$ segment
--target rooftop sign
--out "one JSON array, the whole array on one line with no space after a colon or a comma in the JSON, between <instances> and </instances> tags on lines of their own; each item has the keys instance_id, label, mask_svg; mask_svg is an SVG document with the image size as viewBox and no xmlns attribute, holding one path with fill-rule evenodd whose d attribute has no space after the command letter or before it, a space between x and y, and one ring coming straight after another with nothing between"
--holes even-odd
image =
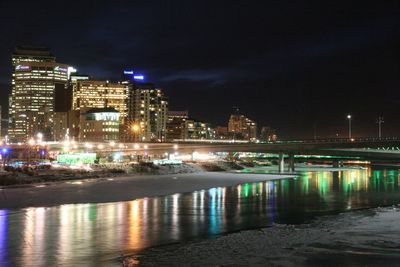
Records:
<instances>
[{"instance_id":1,"label":"rooftop sign","mask_svg":"<svg viewBox=\"0 0 400 267\"><path fill-rule=\"evenodd\" d=\"M28 65L17 65L15 68L15 70L20 71L24 71L29 70L32 68Z\"/></svg>"}]
</instances>

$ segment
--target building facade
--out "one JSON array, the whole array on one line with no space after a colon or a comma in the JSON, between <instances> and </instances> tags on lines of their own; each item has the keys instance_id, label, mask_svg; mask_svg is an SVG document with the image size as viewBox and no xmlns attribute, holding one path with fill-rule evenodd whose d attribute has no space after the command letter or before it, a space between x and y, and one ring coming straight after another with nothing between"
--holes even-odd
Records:
<instances>
[{"instance_id":1,"label":"building facade","mask_svg":"<svg viewBox=\"0 0 400 267\"><path fill-rule=\"evenodd\" d=\"M202 122L189 119L185 121L184 133L184 139L189 140L201 140L214 139L216 138L216 134L214 129L213 129L209 123Z\"/></svg>"},{"instance_id":2,"label":"building facade","mask_svg":"<svg viewBox=\"0 0 400 267\"><path fill-rule=\"evenodd\" d=\"M233 139L246 140L253 141L257 139L257 124L252 120L243 115L239 114L232 114L230 117L228 124L228 131L229 137Z\"/></svg>"},{"instance_id":3,"label":"building facade","mask_svg":"<svg viewBox=\"0 0 400 267\"><path fill-rule=\"evenodd\" d=\"M155 88L153 84L131 81L127 83L129 88L128 99L128 118L126 130L126 137L127 141L145 141L162 142L166 140L166 129L168 105L168 100L161 89Z\"/></svg>"},{"instance_id":4,"label":"building facade","mask_svg":"<svg viewBox=\"0 0 400 267\"><path fill-rule=\"evenodd\" d=\"M88 142L105 142L118 141L120 137L119 134L120 117L120 113L116 109L112 108L94 108L92 109L82 109L80 113L80 140Z\"/></svg>"},{"instance_id":5,"label":"building facade","mask_svg":"<svg viewBox=\"0 0 400 267\"><path fill-rule=\"evenodd\" d=\"M216 138L219 139L228 139L228 127L224 126L216 126L215 128L216 134Z\"/></svg>"},{"instance_id":6,"label":"building facade","mask_svg":"<svg viewBox=\"0 0 400 267\"><path fill-rule=\"evenodd\" d=\"M72 110L79 110L85 108L113 108L117 110L120 114L121 118L125 118L127 114L127 88L125 85L118 83L111 83L107 81L97 80L89 80L85 78L89 76L71 76L72 88L72 99L73 97L72 106Z\"/></svg>"},{"instance_id":7,"label":"building facade","mask_svg":"<svg viewBox=\"0 0 400 267\"><path fill-rule=\"evenodd\" d=\"M272 127L267 126L263 126L261 129L260 137L260 141L270 142L272 141L276 141L278 137L277 136L276 130L271 128Z\"/></svg>"},{"instance_id":8,"label":"building facade","mask_svg":"<svg viewBox=\"0 0 400 267\"><path fill-rule=\"evenodd\" d=\"M188 111L168 111L166 127L166 138L168 141L172 141L178 139L184 139L185 137L185 121L188 120L189 116Z\"/></svg>"},{"instance_id":9,"label":"building facade","mask_svg":"<svg viewBox=\"0 0 400 267\"><path fill-rule=\"evenodd\" d=\"M61 112L55 112L53 120L54 122L53 126L54 136L54 141L73 140L79 140L80 132L80 110L75 111Z\"/></svg>"},{"instance_id":10,"label":"building facade","mask_svg":"<svg viewBox=\"0 0 400 267\"><path fill-rule=\"evenodd\" d=\"M68 65L57 63L54 55L51 54L49 49L45 48L17 47L12 56L12 90L9 102L9 127L8 131L9 139L13 142L24 142L29 138L40 132L41 132L46 140L53 140L53 132L52 128L53 118L53 113L57 108L56 104L57 100L56 91L61 92L66 89L68 74Z\"/></svg>"},{"instance_id":11,"label":"building facade","mask_svg":"<svg viewBox=\"0 0 400 267\"><path fill-rule=\"evenodd\" d=\"M70 85L72 92L72 111L79 111L91 108L95 108L99 109L106 108L112 108L119 112L119 126L118 137L125 123L127 116L127 86L121 83L112 83L108 81L100 80L92 80L88 75L71 75L70 81ZM84 140L82 133L82 128L78 131L74 130L75 135L79 131L79 135L78 139ZM81 115L80 119L85 117Z\"/></svg>"}]
</instances>

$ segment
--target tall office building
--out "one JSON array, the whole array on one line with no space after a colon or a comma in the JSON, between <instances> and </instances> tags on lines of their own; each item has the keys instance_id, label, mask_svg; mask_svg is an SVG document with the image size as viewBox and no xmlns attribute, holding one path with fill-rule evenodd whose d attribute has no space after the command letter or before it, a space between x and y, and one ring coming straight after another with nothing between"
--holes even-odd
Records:
<instances>
[{"instance_id":1,"label":"tall office building","mask_svg":"<svg viewBox=\"0 0 400 267\"><path fill-rule=\"evenodd\" d=\"M56 104L56 92L61 92L66 89L68 74L68 65L57 63L55 56L51 54L49 49L45 48L29 47L17 47L12 56L12 63L13 67L12 76L12 90L9 102L9 140L16 142L23 142L38 133L41 132L48 141L53 139L52 123L53 121L53 112L57 109Z\"/></svg>"},{"instance_id":2,"label":"tall office building","mask_svg":"<svg viewBox=\"0 0 400 267\"><path fill-rule=\"evenodd\" d=\"M127 115L127 86L120 83L111 83L107 81L95 80L89 80L85 78L88 76L70 76L76 81L72 81L73 85L72 90L72 95L73 99L72 104L72 110L79 110L83 108L113 108L119 112L122 118L125 118Z\"/></svg>"},{"instance_id":3,"label":"tall office building","mask_svg":"<svg viewBox=\"0 0 400 267\"><path fill-rule=\"evenodd\" d=\"M126 81L122 82L128 86L128 119L123 133L125 141L150 141L161 142L166 141L166 129L168 105L168 100L161 89L155 88L154 84L143 82L144 77L141 75L136 75L131 71L124 71Z\"/></svg>"},{"instance_id":4,"label":"tall office building","mask_svg":"<svg viewBox=\"0 0 400 267\"><path fill-rule=\"evenodd\" d=\"M134 141L165 141L168 102L161 89L156 89L150 84L135 84L133 88L129 90L129 95L128 118L131 126L130 128L133 132L133 137Z\"/></svg>"},{"instance_id":5,"label":"tall office building","mask_svg":"<svg viewBox=\"0 0 400 267\"><path fill-rule=\"evenodd\" d=\"M72 106L73 114L69 117L74 118L76 112L81 112L80 121L84 118L83 114L85 109L114 109L118 112L119 128L118 135L114 135L119 137L119 132L123 132L124 127L127 115L127 85L120 83L112 83L108 81L100 80L92 80L89 76L83 75L71 75L70 80L70 85L72 92ZM74 122L74 125L70 125L70 132L73 133L73 137L83 140L86 139L82 133L82 123L76 126ZM80 136L77 136L78 132Z\"/></svg>"}]
</instances>

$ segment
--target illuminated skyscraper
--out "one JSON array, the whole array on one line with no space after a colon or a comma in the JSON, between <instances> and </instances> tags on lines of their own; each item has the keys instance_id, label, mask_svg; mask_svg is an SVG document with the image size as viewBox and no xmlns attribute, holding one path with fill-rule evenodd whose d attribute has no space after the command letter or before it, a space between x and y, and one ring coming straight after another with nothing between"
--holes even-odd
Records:
<instances>
[{"instance_id":1,"label":"illuminated skyscraper","mask_svg":"<svg viewBox=\"0 0 400 267\"><path fill-rule=\"evenodd\" d=\"M111 83L107 81L93 80L89 80L84 77L88 76L71 76L71 80L74 79L72 87L72 96L73 94L72 109L75 110L79 110L83 108L113 108L117 110L120 114L122 118L125 118L127 114L127 89L126 85L119 83Z\"/></svg>"},{"instance_id":2,"label":"illuminated skyscraper","mask_svg":"<svg viewBox=\"0 0 400 267\"><path fill-rule=\"evenodd\" d=\"M127 115L127 85L120 83L112 83L108 81L98 80L91 80L89 76L79 75L71 75L70 82L70 87L72 87L72 106L73 112L80 111L81 113L80 120L83 120L82 111L85 109L115 109L118 113L119 127L123 130ZM89 134L82 135L82 122L79 127L79 138L82 140L88 139ZM119 137L119 129L118 134L114 135L108 135L104 137L104 140L112 140L117 136ZM74 133L75 138L77 131L73 130L74 126L70 126L75 134ZM89 139L94 139L91 136Z\"/></svg>"},{"instance_id":3,"label":"illuminated skyscraper","mask_svg":"<svg viewBox=\"0 0 400 267\"><path fill-rule=\"evenodd\" d=\"M125 130L125 139L128 141L154 141L161 142L166 140L166 128L168 105L168 100L161 89L155 88L153 84L142 82L144 76L138 75L133 75L132 71L133 79L124 83L127 84L129 89L128 94L128 119L127 126Z\"/></svg>"},{"instance_id":4,"label":"illuminated skyscraper","mask_svg":"<svg viewBox=\"0 0 400 267\"><path fill-rule=\"evenodd\" d=\"M68 75L68 65L57 63L54 55L51 54L49 49L45 48L23 47L17 47L12 56L12 63L13 67L12 76L12 90L9 102L9 129L8 131L10 140L16 142L23 142L40 131L48 141L53 139L52 127L53 113L56 108L56 91L66 90L67 79Z\"/></svg>"}]
</instances>

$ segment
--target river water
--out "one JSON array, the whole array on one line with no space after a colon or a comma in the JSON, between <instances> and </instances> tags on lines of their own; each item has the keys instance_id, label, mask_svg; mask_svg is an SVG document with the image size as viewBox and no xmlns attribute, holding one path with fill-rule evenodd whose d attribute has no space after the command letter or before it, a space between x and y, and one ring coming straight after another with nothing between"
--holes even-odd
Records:
<instances>
[{"instance_id":1,"label":"river water","mask_svg":"<svg viewBox=\"0 0 400 267\"><path fill-rule=\"evenodd\" d=\"M203 238L212 238L219 234L241 230L269 226L275 223L303 223L319 215L330 214L355 209L400 204L399 182L400 178L398 170L360 168L333 172L328 171L304 172L295 178L244 184L233 187L217 188L167 196L112 203L94 204L78 204L10 210L0 210L0 266L119 266L118 257L123 254L139 253L143 248Z\"/></svg>"}]
</instances>

